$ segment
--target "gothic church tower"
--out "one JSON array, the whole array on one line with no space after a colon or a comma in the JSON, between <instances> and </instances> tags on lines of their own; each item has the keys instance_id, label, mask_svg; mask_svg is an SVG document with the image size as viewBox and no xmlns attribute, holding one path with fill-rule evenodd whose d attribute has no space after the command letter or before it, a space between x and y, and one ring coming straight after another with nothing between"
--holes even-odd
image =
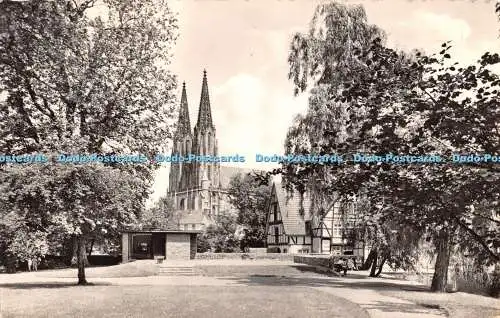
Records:
<instances>
[{"instance_id":1,"label":"gothic church tower","mask_svg":"<svg viewBox=\"0 0 500 318\"><path fill-rule=\"evenodd\" d=\"M177 209L182 210L203 210L204 215L214 215L218 214L221 199L220 192L220 163L212 162L195 162L188 163L172 163L171 166L169 180L169 195L173 197ZM212 116L206 72L204 70L197 123L194 128L194 135L191 130L185 84L183 84L177 130L174 139L174 143L172 155L181 155L186 157L191 154L197 156L218 156L216 130L212 120Z\"/></svg>"},{"instance_id":2,"label":"gothic church tower","mask_svg":"<svg viewBox=\"0 0 500 318\"><path fill-rule=\"evenodd\" d=\"M211 109L207 82L206 71L204 72L198 116L198 120L195 126L192 153L196 155L212 156L217 156L218 154L216 134L216 130L213 124L212 119ZM212 186L217 187L219 186L219 173L220 163L208 162L207 163L195 162L191 178L191 188L202 187L202 181L205 173Z\"/></svg>"},{"instance_id":3,"label":"gothic church tower","mask_svg":"<svg viewBox=\"0 0 500 318\"><path fill-rule=\"evenodd\" d=\"M178 118L177 129L174 138L172 154L173 155L177 154L185 157L191 153L192 141L193 140L192 136L189 113L185 83L183 84L180 109ZM188 179L191 168L189 164L181 163L171 164L169 179L169 191L174 192L183 191L187 189L189 184L189 179Z\"/></svg>"}]
</instances>

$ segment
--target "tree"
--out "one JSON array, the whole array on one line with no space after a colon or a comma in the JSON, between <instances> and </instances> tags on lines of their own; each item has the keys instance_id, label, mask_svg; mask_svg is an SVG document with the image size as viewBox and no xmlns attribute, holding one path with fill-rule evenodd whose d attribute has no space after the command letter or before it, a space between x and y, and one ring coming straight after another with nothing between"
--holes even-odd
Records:
<instances>
[{"instance_id":1,"label":"tree","mask_svg":"<svg viewBox=\"0 0 500 318\"><path fill-rule=\"evenodd\" d=\"M392 269L405 269L403 270L415 269L414 265L420 255L419 250L419 244L424 233L414 228L396 223L389 220L382 221L384 215L371 213L370 206L369 196L365 195L359 195L356 201L357 211L359 220L357 226L352 231L353 240L358 242L362 240L366 244L371 247L370 251L361 269L367 270L370 269L370 277L378 277L381 273L385 264L389 265Z\"/></svg>"},{"instance_id":2,"label":"tree","mask_svg":"<svg viewBox=\"0 0 500 318\"><path fill-rule=\"evenodd\" d=\"M310 28L307 34L296 33L291 42L291 48L288 59L290 66L289 78L294 81L296 94L305 91L310 84L316 85L324 83L330 85L343 80L351 75L350 66L354 63L353 48L368 46L374 38L384 37L384 32L374 25L368 25L365 9L360 5L348 6L332 2L317 6L310 24Z\"/></svg>"},{"instance_id":3,"label":"tree","mask_svg":"<svg viewBox=\"0 0 500 318\"><path fill-rule=\"evenodd\" d=\"M333 152L341 152L335 146L336 142L341 142L349 132L349 109L345 106L335 102L333 98L343 81L355 75L352 67L359 62L355 56L355 51L370 46L372 41L377 38L385 38L385 32L376 26L368 24L366 14L362 5L348 6L336 3L317 5L308 34L297 33L293 38L288 59L290 67L288 76L295 84L295 93L303 92L311 86L309 102L310 106L308 112L305 116L297 116L287 135L285 143L285 152L293 154L328 154L328 150L323 148L326 138L332 147ZM307 186L313 198L314 207L313 213L324 210L335 195L333 190L328 185L333 181L330 177L329 165L320 164L311 169L305 165L301 167L292 164L282 167L285 174L284 183L288 188L292 183L302 194ZM321 179L326 182L316 182Z\"/></svg>"},{"instance_id":4,"label":"tree","mask_svg":"<svg viewBox=\"0 0 500 318\"><path fill-rule=\"evenodd\" d=\"M250 174L244 175L238 174L231 179L228 191L230 202L238 211L237 223L241 225L247 229L244 239L244 245L251 247L263 247L265 243L266 237L265 229L266 225L268 208L270 203L271 193L271 188L268 180L267 184L262 184Z\"/></svg>"},{"instance_id":5,"label":"tree","mask_svg":"<svg viewBox=\"0 0 500 318\"><path fill-rule=\"evenodd\" d=\"M179 215L175 214L173 200L170 198L165 196L160 198L151 208L146 209L144 213L140 219L140 227L145 228L175 229L178 229L179 219Z\"/></svg>"},{"instance_id":6,"label":"tree","mask_svg":"<svg viewBox=\"0 0 500 318\"><path fill-rule=\"evenodd\" d=\"M141 202L137 197L136 190L142 186L141 180L132 175L117 169L96 164L84 166L58 166L54 165L32 166L12 166L7 168L0 184L1 194L0 199L8 209L9 213L15 215L24 228L34 231L35 239L39 241L45 239L48 233L61 232L75 237L77 242L78 270L78 277L80 285L86 283L84 268L86 256L86 244L89 237L94 237L100 233L105 234L110 231L117 231L121 226L134 224L136 217L136 205ZM33 251L27 248L24 243L20 244L17 233L9 244L9 250L21 257L31 253L43 255L43 250L39 249Z\"/></svg>"},{"instance_id":7,"label":"tree","mask_svg":"<svg viewBox=\"0 0 500 318\"><path fill-rule=\"evenodd\" d=\"M8 96L0 105L0 152L14 155L21 154L46 153L50 155L89 154L117 155L132 154L148 156L162 149L165 139L170 137L170 124L173 114L175 79L168 69L171 48L175 41L176 20L165 1L104 0L97 16L89 14L96 1L90 0L74 1L60 0L52 1L35 0L23 2L4 1L0 3L0 90ZM92 165L57 165L57 169L44 166L39 178L21 171L30 171L36 175L28 166L16 167L11 164L3 168L4 179L19 184L22 179L25 188L33 187L37 190L31 193L19 187L17 195L34 201L24 202L7 195L6 204L16 204L15 209L30 226L40 227L46 232L45 224L53 224L78 241L79 284L86 283L84 273L85 243L89 235L122 227L141 212L157 164L128 164L115 157L111 161ZM41 200L48 197L56 206ZM106 218L105 210L115 219ZM53 192L48 192L41 185L47 186ZM28 213L21 207L28 204ZM123 203L114 200L119 197Z\"/></svg>"},{"instance_id":8,"label":"tree","mask_svg":"<svg viewBox=\"0 0 500 318\"><path fill-rule=\"evenodd\" d=\"M308 40L321 48L310 51L308 45L296 45L297 41L293 40L290 66L291 74L298 74L296 69L307 69L308 65L321 71L319 78L315 73L308 73L299 82L295 81L297 89L303 89L308 81L314 81L308 113L296 119L287 136L286 152L298 154L324 154L339 153L352 160L354 154L361 152L373 155L397 154L438 155L449 157L454 153L480 152L494 154L499 148L498 120L499 110L498 76L489 70L487 66L498 63L498 54L485 53L476 65L465 67L450 63L449 43L445 43L437 55L426 55L421 52L407 54L384 47L383 37L338 48L341 53L336 53L335 47L346 38L350 40L350 34L334 32L353 28L347 14L337 15L350 9L338 9L340 5L333 4L317 9L325 16L326 30L315 34L314 19ZM392 164L388 162L370 163L351 163L342 165L330 165L313 163L285 164L282 170L286 181L299 189L311 189L315 196L327 197L336 192L345 197L362 192L367 194L370 202L369 215L377 217L380 225L389 222L400 229L409 227L421 233L427 233L436 246L437 258L432 290L444 292L452 238L461 230L482 247L492 262L499 259L494 251L498 244L498 234L481 235L468 226L471 215L470 207L485 199L498 206L498 171L492 164L458 164L450 162ZM326 56L310 53L314 51L327 52ZM331 35L326 44L324 34ZM344 54L346 48L350 49L351 54ZM341 69L332 73L336 66Z\"/></svg>"},{"instance_id":9,"label":"tree","mask_svg":"<svg viewBox=\"0 0 500 318\"><path fill-rule=\"evenodd\" d=\"M459 67L456 63L450 63L449 44L444 42L440 54L428 56L417 54L417 60L411 67L400 70L404 77L411 80L408 86L390 85L392 81L369 78L354 91L351 86L344 92L362 105L369 105L374 117L364 123L365 132L383 126L374 136L365 135L364 139L371 143L364 146L374 153L392 152L399 153L440 153L446 158L458 153L494 153L500 148L499 135L491 132L498 132L499 96L497 87L500 83L498 76L489 70L488 66L500 62L497 54L485 53L478 61L478 66ZM470 226L471 207L486 199L498 207L498 173L493 165L487 163L471 164L444 163L438 164L411 164L399 165L387 171L374 165L366 169L376 178L376 188L389 189L385 196L391 196L391 204L385 212L386 218L428 230L436 246L437 258L432 287L433 291L445 291L451 244L454 236L464 233L480 245L489 256L490 261L498 261L498 256L494 251L498 245L498 234L489 233L483 237ZM396 56L396 52L377 45L370 52L378 51L373 56L371 65L376 65L375 75L387 69L388 57ZM397 113L384 111L379 105L388 105L397 109ZM411 69L423 74L422 78L411 76ZM374 87L378 94L365 94Z\"/></svg>"},{"instance_id":10,"label":"tree","mask_svg":"<svg viewBox=\"0 0 500 318\"><path fill-rule=\"evenodd\" d=\"M47 253L49 247L47 237L47 233L42 231L31 231L19 216L13 211L3 210L2 217L0 221L0 249L2 257L0 261L5 264L9 265L9 260L15 257L19 258L23 261L36 258L43 256ZM15 272L15 267L13 268L8 268L9 272Z\"/></svg>"},{"instance_id":11,"label":"tree","mask_svg":"<svg viewBox=\"0 0 500 318\"><path fill-rule=\"evenodd\" d=\"M236 219L233 215L227 214L222 214L217 216L215 223L208 225L204 232L198 236L198 241L197 248L200 253L206 252L227 253L237 252L239 249L239 240L235 237L236 225Z\"/></svg>"},{"instance_id":12,"label":"tree","mask_svg":"<svg viewBox=\"0 0 500 318\"><path fill-rule=\"evenodd\" d=\"M497 15L500 22L500 1L496 3L495 6L495 12Z\"/></svg>"}]
</instances>

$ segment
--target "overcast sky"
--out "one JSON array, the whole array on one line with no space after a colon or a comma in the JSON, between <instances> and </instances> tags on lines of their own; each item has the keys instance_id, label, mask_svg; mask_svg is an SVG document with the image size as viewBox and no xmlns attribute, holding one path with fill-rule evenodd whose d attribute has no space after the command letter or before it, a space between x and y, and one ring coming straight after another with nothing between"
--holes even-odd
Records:
<instances>
[{"instance_id":1,"label":"overcast sky","mask_svg":"<svg viewBox=\"0 0 500 318\"><path fill-rule=\"evenodd\" d=\"M288 70L287 59L289 42L294 32L306 31L316 5L324 1L300 0L172 0L172 7L178 13L180 38L177 43L172 67L180 82L186 83L192 126L195 124L200 98L203 69L207 72L213 119L216 127L220 155L240 154L246 157L245 167L264 168L261 164L255 163L255 153L272 154L281 154L287 129L295 115L307 109L307 96L294 97L292 84L287 78ZM431 52L438 51L443 41L452 40L455 48L450 52L458 61L472 62L487 50L500 52L499 29L500 25L494 13L494 1L465 1L435 0L431 1L373 0L369 1L347 1L347 3L361 3L365 7L369 23L376 24L387 32L390 46L408 50L418 48ZM168 166L159 171L154 187L154 198L164 194L168 185Z\"/></svg>"}]
</instances>

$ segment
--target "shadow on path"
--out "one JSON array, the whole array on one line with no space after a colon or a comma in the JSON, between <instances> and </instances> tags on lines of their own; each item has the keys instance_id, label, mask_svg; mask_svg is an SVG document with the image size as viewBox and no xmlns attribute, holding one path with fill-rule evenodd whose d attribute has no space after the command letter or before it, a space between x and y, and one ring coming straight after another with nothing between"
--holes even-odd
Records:
<instances>
[{"instance_id":1,"label":"shadow on path","mask_svg":"<svg viewBox=\"0 0 500 318\"><path fill-rule=\"evenodd\" d=\"M19 289L58 289L72 287L76 287L80 286L81 287L104 286L108 286L113 284L107 283L89 283L85 285L78 285L75 281L74 283L64 282L46 282L42 283L14 283L0 284L0 288Z\"/></svg>"},{"instance_id":2,"label":"shadow on path","mask_svg":"<svg viewBox=\"0 0 500 318\"><path fill-rule=\"evenodd\" d=\"M437 305L426 304L422 303L416 303L385 296L378 293L380 291L394 291L401 292L405 291L422 292L428 292L427 287L419 286L377 278L368 278L364 275L356 274L352 274L344 277L295 277L275 275L252 275L237 277L227 277L226 279L249 286L296 286L316 288L320 290L336 296L340 296L350 301L358 304L371 313L375 312L381 315L373 317L398 317L398 313L410 314L414 317L447 317L447 311L443 308Z\"/></svg>"},{"instance_id":3,"label":"shadow on path","mask_svg":"<svg viewBox=\"0 0 500 318\"><path fill-rule=\"evenodd\" d=\"M285 285L290 286L323 287L348 288L353 289L370 289L375 291L382 290L398 290L422 292L426 292L428 291L427 287L401 283L384 280L375 278L373 281L366 281L370 279L363 275L350 275L343 277L301 277L270 275L263 275L255 274L251 275L236 277L226 277L225 279L231 280L237 283L252 286L252 285L281 286Z\"/></svg>"},{"instance_id":4,"label":"shadow on path","mask_svg":"<svg viewBox=\"0 0 500 318\"><path fill-rule=\"evenodd\" d=\"M393 302L381 301L364 307L365 309L370 310L375 309L387 313L407 313L423 315L431 313L440 315L447 316L447 312L445 309L438 306L429 306L420 304L410 303L399 303Z\"/></svg>"}]
</instances>

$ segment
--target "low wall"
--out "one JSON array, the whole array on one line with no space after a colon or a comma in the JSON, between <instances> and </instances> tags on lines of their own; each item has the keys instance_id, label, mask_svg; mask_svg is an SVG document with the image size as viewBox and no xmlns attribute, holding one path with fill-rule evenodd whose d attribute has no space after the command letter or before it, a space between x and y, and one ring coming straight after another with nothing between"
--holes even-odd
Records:
<instances>
[{"instance_id":1,"label":"low wall","mask_svg":"<svg viewBox=\"0 0 500 318\"><path fill-rule=\"evenodd\" d=\"M249 253L264 254L268 253L267 252L267 248L249 248Z\"/></svg>"},{"instance_id":2,"label":"low wall","mask_svg":"<svg viewBox=\"0 0 500 318\"><path fill-rule=\"evenodd\" d=\"M329 266L329 262L330 256L328 255L294 255L293 259L294 263L298 263L305 264L313 266L319 266L328 268Z\"/></svg>"},{"instance_id":3,"label":"low wall","mask_svg":"<svg viewBox=\"0 0 500 318\"><path fill-rule=\"evenodd\" d=\"M205 259L209 260L218 259L268 259L284 261L293 261L293 254L268 253L264 254L258 253L196 253L196 259Z\"/></svg>"}]
</instances>

